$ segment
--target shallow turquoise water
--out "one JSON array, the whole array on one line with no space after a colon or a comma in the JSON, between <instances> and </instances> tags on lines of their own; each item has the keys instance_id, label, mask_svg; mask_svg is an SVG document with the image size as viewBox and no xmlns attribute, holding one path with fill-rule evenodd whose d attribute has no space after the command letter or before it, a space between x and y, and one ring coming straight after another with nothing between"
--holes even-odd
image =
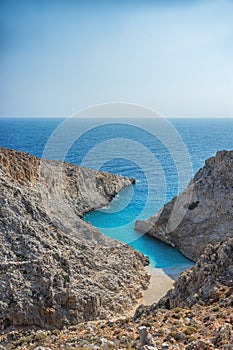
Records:
<instances>
[{"instance_id":1,"label":"shallow turquoise water","mask_svg":"<svg viewBox=\"0 0 233 350\"><path fill-rule=\"evenodd\" d=\"M108 210L111 211L113 206L116 207L118 203L121 205L127 197L130 192L130 189L123 189L113 203L104 211L94 211L87 214L84 217L86 221L90 222L104 233L112 238L119 240L130 245L144 254L149 257L151 266L162 268L166 268L176 266L182 266L184 269L194 264L190 260L185 257L177 250L147 235L143 235L134 230L135 218L138 214L139 211L137 205L132 204L122 211L112 213L108 213ZM137 182L134 186L136 194L137 192ZM149 211L147 215L150 215Z\"/></svg>"}]
</instances>

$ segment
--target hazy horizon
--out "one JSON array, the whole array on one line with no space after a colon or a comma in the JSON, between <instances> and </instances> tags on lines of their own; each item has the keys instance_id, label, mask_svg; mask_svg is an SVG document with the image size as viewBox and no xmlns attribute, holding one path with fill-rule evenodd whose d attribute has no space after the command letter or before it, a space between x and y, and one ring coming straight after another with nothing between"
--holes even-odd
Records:
<instances>
[{"instance_id":1,"label":"hazy horizon","mask_svg":"<svg viewBox=\"0 0 233 350\"><path fill-rule=\"evenodd\" d=\"M142 105L155 110L167 118L206 118L233 117L233 1L229 0L175 0L171 1L151 0L140 1L127 0L123 1L59 0L42 1L36 0L0 0L1 51L0 66L1 82L0 117L67 117L78 111L97 104L118 101Z\"/></svg>"},{"instance_id":2,"label":"hazy horizon","mask_svg":"<svg viewBox=\"0 0 233 350\"><path fill-rule=\"evenodd\" d=\"M61 119L63 120L74 116L71 115L69 116L64 116L58 115L60 116L52 115L47 116L43 115L31 115L33 116L28 115L12 116L14 115L6 116L0 115L1 120L2 119L6 118L11 119L30 119L34 118L43 119ZM207 116L177 116L179 115L173 116L167 116L163 115L162 117L169 120L170 119L233 119L233 116ZM108 119L107 117L103 117L103 118L98 116L96 117L92 116L94 117L78 117L76 118L85 119L99 119ZM134 119L138 119L143 118L144 120L144 117L131 117L132 121ZM145 119L153 119L153 117L145 117ZM120 117L119 117L119 119L125 119ZM127 116L124 118L127 119ZM108 118L111 119L111 117Z\"/></svg>"}]
</instances>

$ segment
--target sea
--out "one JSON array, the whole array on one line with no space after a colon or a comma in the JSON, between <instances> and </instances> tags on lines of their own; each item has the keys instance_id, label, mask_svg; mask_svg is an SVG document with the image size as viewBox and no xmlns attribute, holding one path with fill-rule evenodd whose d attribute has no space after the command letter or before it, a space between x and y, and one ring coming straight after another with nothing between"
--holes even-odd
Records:
<instances>
[{"instance_id":1,"label":"sea","mask_svg":"<svg viewBox=\"0 0 233 350\"><path fill-rule=\"evenodd\" d=\"M134 230L135 221L148 219L152 215L162 208L164 204L170 200L186 187L192 177L204 164L206 159L215 155L216 151L233 149L233 119L227 118L177 118L165 119L161 122L153 118L143 119L135 118L118 120L97 118L82 118L70 121L67 126L67 119L57 118L0 118L0 146L27 152L39 157L62 160L72 163L129 177L136 180L134 185L126 188L117 195L109 206L86 214L84 219L100 229L104 234L128 244L149 257L151 266L161 268L167 273L184 270L194 264L177 250L145 234L140 233Z\"/></svg>"}]
</instances>

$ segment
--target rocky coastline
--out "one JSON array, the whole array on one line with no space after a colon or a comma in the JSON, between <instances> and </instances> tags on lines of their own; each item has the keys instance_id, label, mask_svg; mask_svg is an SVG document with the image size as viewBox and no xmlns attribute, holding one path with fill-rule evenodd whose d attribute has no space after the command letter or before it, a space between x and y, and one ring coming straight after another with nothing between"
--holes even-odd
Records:
<instances>
[{"instance_id":1,"label":"rocky coastline","mask_svg":"<svg viewBox=\"0 0 233 350\"><path fill-rule=\"evenodd\" d=\"M125 245L105 237L96 229L81 219L84 212L108 203L120 189L131 184L134 180L66 164L62 166L62 176L58 176L60 163L46 160L41 169L41 160L24 153L0 148L1 195L0 200L1 229L0 274L0 321L1 325L0 350L26 349L35 350L63 350L80 349L106 350L110 349L127 350L135 349L140 350L231 350L233 346L233 283L232 184L233 151L223 151L207 161L191 181L187 189L169 203L157 214L148 220L136 224L138 229L143 231L149 228L149 234L177 247L186 255L196 261L195 266L181 274L171 290L155 304L139 306L133 316L121 317L122 313L131 309L142 296L142 290L148 288L149 276L143 267L149 262L144 256ZM180 213L185 208L187 212L179 226L171 233L167 228L171 212ZM190 190L192 194L190 203Z\"/></svg>"}]
</instances>

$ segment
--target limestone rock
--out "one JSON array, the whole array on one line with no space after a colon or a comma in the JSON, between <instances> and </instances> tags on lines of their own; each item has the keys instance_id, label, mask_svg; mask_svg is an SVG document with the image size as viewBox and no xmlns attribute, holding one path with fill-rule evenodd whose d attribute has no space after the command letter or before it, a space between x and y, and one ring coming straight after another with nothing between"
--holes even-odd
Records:
<instances>
[{"instance_id":1,"label":"limestone rock","mask_svg":"<svg viewBox=\"0 0 233 350\"><path fill-rule=\"evenodd\" d=\"M149 278L144 269L145 257L128 246L107 237L82 219L84 213L107 204L123 188L133 183L131 179L55 161L42 160L23 152L0 148L0 312L0 328L4 329L10 326L60 327L98 318L102 319L120 314L132 307L141 296L141 291L147 287Z\"/></svg>"},{"instance_id":2,"label":"limestone rock","mask_svg":"<svg viewBox=\"0 0 233 350\"><path fill-rule=\"evenodd\" d=\"M168 203L155 215L148 220L144 221L137 221L135 228L141 232L146 232L152 236L178 248L186 256L195 261L200 257L208 243L216 243L228 238L233 237L233 151L223 151L217 152L216 156L206 160L204 167L199 170L186 189L177 197L175 197Z\"/></svg>"}]
</instances>

